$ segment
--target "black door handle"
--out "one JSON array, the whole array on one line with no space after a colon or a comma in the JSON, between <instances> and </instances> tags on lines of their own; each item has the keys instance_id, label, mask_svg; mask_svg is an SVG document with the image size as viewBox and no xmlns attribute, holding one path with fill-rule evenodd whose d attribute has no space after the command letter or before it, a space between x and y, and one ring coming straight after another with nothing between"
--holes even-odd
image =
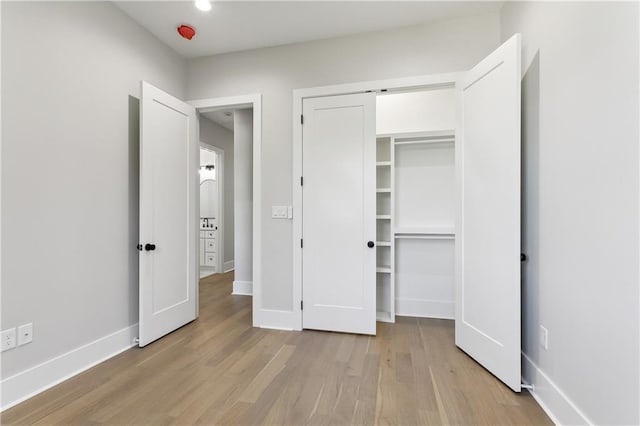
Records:
<instances>
[{"instance_id":1,"label":"black door handle","mask_svg":"<svg viewBox=\"0 0 640 426\"><path fill-rule=\"evenodd\" d=\"M154 244L147 243L144 248L145 248L146 251L154 251L156 249L156 245Z\"/></svg>"},{"instance_id":2,"label":"black door handle","mask_svg":"<svg viewBox=\"0 0 640 426\"><path fill-rule=\"evenodd\" d=\"M372 241L369 241L368 240L367 245L369 248L373 248L375 245L376 244Z\"/></svg>"},{"instance_id":3,"label":"black door handle","mask_svg":"<svg viewBox=\"0 0 640 426\"><path fill-rule=\"evenodd\" d=\"M143 248L142 244L139 244L136 246L137 250L142 251L143 249Z\"/></svg>"}]
</instances>

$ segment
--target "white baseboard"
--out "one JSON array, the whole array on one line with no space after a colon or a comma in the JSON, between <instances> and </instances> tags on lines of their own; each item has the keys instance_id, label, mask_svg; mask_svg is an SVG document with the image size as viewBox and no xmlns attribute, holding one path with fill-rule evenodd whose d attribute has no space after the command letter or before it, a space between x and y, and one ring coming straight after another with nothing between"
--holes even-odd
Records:
<instances>
[{"instance_id":1,"label":"white baseboard","mask_svg":"<svg viewBox=\"0 0 640 426\"><path fill-rule=\"evenodd\" d=\"M287 311L281 310L263 309L258 306L256 306L259 301L254 298L253 303L253 326L267 329L282 330L291 330L298 331L302 330L301 318L299 310L293 310Z\"/></svg>"},{"instance_id":2,"label":"white baseboard","mask_svg":"<svg viewBox=\"0 0 640 426\"><path fill-rule=\"evenodd\" d=\"M89 343L4 379L0 382L1 392L0 411L3 411L40 393L94 366L136 345L134 340L138 335L138 325L135 324Z\"/></svg>"},{"instance_id":3,"label":"white baseboard","mask_svg":"<svg viewBox=\"0 0 640 426\"><path fill-rule=\"evenodd\" d=\"M422 299L396 298L396 303L395 307L397 316L404 316L419 317L443 319L454 319L455 313L455 307L454 302Z\"/></svg>"},{"instance_id":4,"label":"white baseboard","mask_svg":"<svg viewBox=\"0 0 640 426\"><path fill-rule=\"evenodd\" d=\"M534 387L530 392L532 396L550 418L557 425L594 425L585 415L568 397L526 354L522 353L523 379Z\"/></svg>"},{"instance_id":5,"label":"white baseboard","mask_svg":"<svg viewBox=\"0 0 640 426\"><path fill-rule=\"evenodd\" d=\"M233 284L233 290L232 294L237 295L252 295L253 291L253 285L252 281L234 281Z\"/></svg>"},{"instance_id":6,"label":"white baseboard","mask_svg":"<svg viewBox=\"0 0 640 426\"><path fill-rule=\"evenodd\" d=\"M212 267L200 266L199 271L200 279L205 278L209 276L214 275L216 272L214 267Z\"/></svg>"},{"instance_id":7,"label":"white baseboard","mask_svg":"<svg viewBox=\"0 0 640 426\"><path fill-rule=\"evenodd\" d=\"M273 330L290 331L296 331L292 328L288 327L268 326L260 326L260 328L265 329Z\"/></svg>"},{"instance_id":8,"label":"white baseboard","mask_svg":"<svg viewBox=\"0 0 640 426\"><path fill-rule=\"evenodd\" d=\"M223 263L223 272L226 273L231 271L234 270L234 260L230 260Z\"/></svg>"}]
</instances>

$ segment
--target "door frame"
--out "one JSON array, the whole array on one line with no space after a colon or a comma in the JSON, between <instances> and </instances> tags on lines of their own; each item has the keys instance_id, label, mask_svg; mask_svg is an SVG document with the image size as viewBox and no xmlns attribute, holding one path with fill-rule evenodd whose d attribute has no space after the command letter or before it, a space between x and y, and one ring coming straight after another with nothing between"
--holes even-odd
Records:
<instances>
[{"instance_id":1,"label":"door frame","mask_svg":"<svg viewBox=\"0 0 640 426\"><path fill-rule=\"evenodd\" d=\"M200 147L206 150L214 151L217 156L217 187L218 197L218 232L217 245L218 261L216 267L216 273L224 273L223 269L224 259L224 209L225 205L224 198L224 149L215 146L200 140Z\"/></svg>"},{"instance_id":2,"label":"door frame","mask_svg":"<svg viewBox=\"0 0 640 426\"><path fill-rule=\"evenodd\" d=\"M293 257L292 311L286 318L290 328L297 330L302 330L303 314L301 307L303 282L302 281L302 249L299 244L302 237L302 188L299 180L302 175L302 143L303 125L301 121L303 103L304 99L360 93L371 91L378 93L384 92L407 92L416 90L454 88L458 80L465 73L459 72L416 76L391 79L365 81L343 84L297 89L293 91L292 121L293 125L292 134L293 138L292 161L292 199L293 213L292 251Z\"/></svg>"},{"instance_id":3,"label":"door frame","mask_svg":"<svg viewBox=\"0 0 640 426\"><path fill-rule=\"evenodd\" d=\"M198 113L224 109L253 108L253 174L252 178L253 192L252 225L253 229L252 248L253 259L252 268L253 283L252 312L252 322L255 327L260 326L262 322L260 313L261 309L262 259L261 255L262 227L261 219L262 197L261 172L262 166L262 96L260 93L226 97L195 99L186 102L195 107ZM198 141L201 139L198 133Z\"/></svg>"}]
</instances>

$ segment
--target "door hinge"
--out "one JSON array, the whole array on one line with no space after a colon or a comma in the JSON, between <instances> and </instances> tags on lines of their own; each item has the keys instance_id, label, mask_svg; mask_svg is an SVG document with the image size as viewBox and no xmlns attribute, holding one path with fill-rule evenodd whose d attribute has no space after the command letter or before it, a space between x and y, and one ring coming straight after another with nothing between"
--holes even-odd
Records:
<instances>
[{"instance_id":1,"label":"door hinge","mask_svg":"<svg viewBox=\"0 0 640 426\"><path fill-rule=\"evenodd\" d=\"M301 239L300 242L300 247L303 248L303 239Z\"/></svg>"},{"instance_id":2,"label":"door hinge","mask_svg":"<svg viewBox=\"0 0 640 426\"><path fill-rule=\"evenodd\" d=\"M304 123L304 119L303 117L305 116L301 115L300 118L300 122L302 126Z\"/></svg>"},{"instance_id":3,"label":"door hinge","mask_svg":"<svg viewBox=\"0 0 640 426\"><path fill-rule=\"evenodd\" d=\"M301 175L300 180L300 185L303 186L303 178Z\"/></svg>"},{"instance_id":4,"label":"door hinge","mask_svg":"<svg viewBox=\"0 0 640 426\"><path fill-rule=\"evenodd\" d=\"M300 305L302 311L303 309L303 301L301 299Z\"/></svg>"}]
</instances>

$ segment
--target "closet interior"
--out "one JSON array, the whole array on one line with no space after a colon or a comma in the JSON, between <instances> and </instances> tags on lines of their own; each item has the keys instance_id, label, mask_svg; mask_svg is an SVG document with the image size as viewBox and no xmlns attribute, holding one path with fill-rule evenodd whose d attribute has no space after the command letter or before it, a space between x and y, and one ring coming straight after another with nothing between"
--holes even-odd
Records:
<instances>
[{"instance_id":1,"label":"closet interior","mask_svg":"<svg viewBox=\"0 0 640 426\"><path fill-rule=\"evenodd\" d=\"M376 257L377 321L394 322L396 315L436 318L454 318L454 259L456 199L455 178L455 94L453 88L400 93L378 94L376 101L376 218L377 230Z\"/></svg>"}]
</instances>

